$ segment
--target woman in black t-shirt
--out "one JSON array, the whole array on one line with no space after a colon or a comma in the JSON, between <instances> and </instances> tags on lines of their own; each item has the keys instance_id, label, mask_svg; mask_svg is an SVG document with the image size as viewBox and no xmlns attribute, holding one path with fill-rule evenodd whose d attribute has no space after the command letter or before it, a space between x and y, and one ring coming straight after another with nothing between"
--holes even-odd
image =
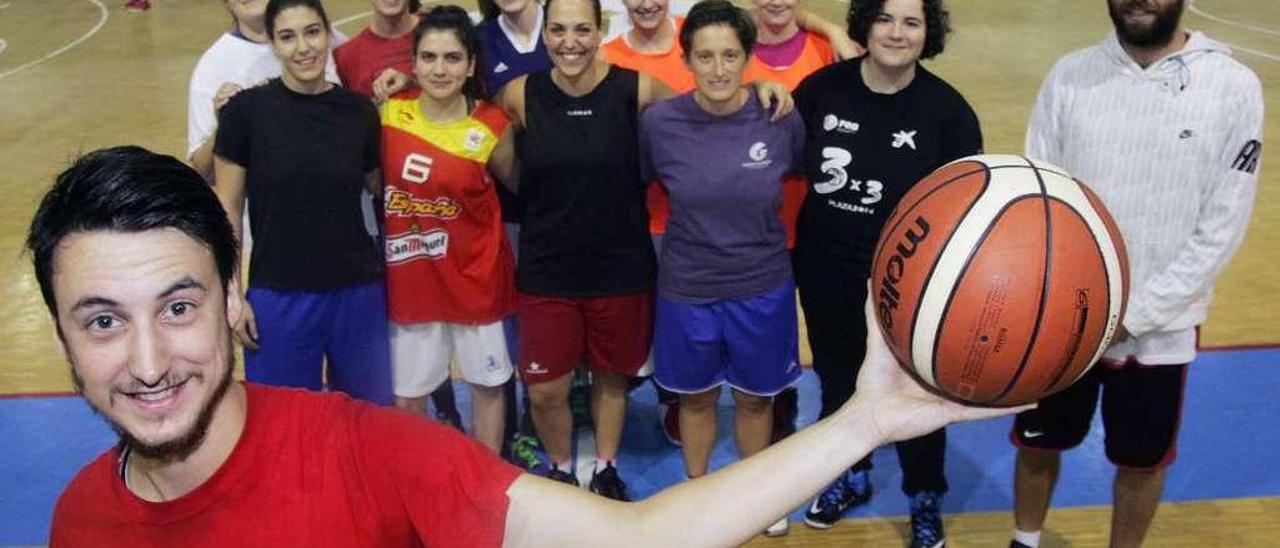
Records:
<instances>
[{"instance_id":1,"label":"woman in black t-shirt","mask_svg":"<svg viewBox=\"0 0 1280 548\"><path fill-rule=\"evenodd\" d=\"M246 199L254 238L244 314L235 331L245 347L246 374L248 381L321 390L327 377L329 387L384 405L392 402L382 256L364 224L360 207L362 189L378 197L382 189L379 165L380 125L376 111L367 99L324 80L331 36L328 20L319 0L271 0L266 8L266 25L272 48L282 65L282 77L239 93L222 108L215 146L215 189L238 235ZM327 375L321 369L328 362Z\"/></svg>"},{"instance_id":2,"label":"woman in black t-shirt","mask_svg":"<svg viewBox=\"0 0 1280 548\"><path fill-rule=\"evenodd\" d=\"M601 8L598 0L552 0L546 4L543 37L554 68L518 78L506 84L498 98L517 128L516 148L520 164L519 191L523 207L517 271L520 377L529 387L534 425L553 463L551 478L570 483L577 482L570 469L572 417L568 403L570 372L586 359L594 371L591 398L597 445L597 467L591 481L591 490L611 498L627 500L626 488L614 465L621 436L629 377L636 376L650 351L655 265L645 206L645 181L640 180L637 141L637 113L651 103L675 95L651 77L605 63L597 54L601 39ZM790 97L775 84L764 84L761 93L782 98L789 108Z\"/></svg>"},{"instance_id":3,"label":"woman in black t-shirt","mask_svg":"<svg viewBox=\"0 0 1280 548\"><path fill-rule=\"evenodd\" d=\"M902 195L919 179L950 160L982 152L982 137L976 115L960 93L918 63L942 52L948 24L941 0L854 0L848 13L849 35L869 48L865 56L825 67L808 77L796 90L797 107L806 121L805 171L811 186L797 224L796 279L805 313L808 337L822 388L822 417L832 413L854 393L857 370L863 360L867 330L863 310L873 248L884 223ZM912 501L913 545L933 546L944 539L937 503L948 488L943 471L945 432L941 431L896 444L904 475L902 489ZM818 528L828 528L850 508L870 498L869 459L862 460L815 499L806 514L806 523Z\"/></svg>"}]
</instances>

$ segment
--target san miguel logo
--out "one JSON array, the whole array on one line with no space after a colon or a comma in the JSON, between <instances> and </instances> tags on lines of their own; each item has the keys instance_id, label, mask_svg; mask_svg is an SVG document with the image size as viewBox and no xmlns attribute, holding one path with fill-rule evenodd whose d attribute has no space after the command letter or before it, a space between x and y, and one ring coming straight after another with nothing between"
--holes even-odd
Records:
<instances>
[{"instance_id":1,"label":"san miguel logo","mask_svg":"<svg viewBox=\"0 0 1280 548\"><path fill-rule=\"evenodd\" d=\"M385 199L385 209L387 214L405 217L432 217L442 219L454 219L459 215L461 208L456 201L447 197L441 197L433 199L416 199L408 192L396 189L388 189Z\"/></svg>"},{"instance_id":2,"label":"san miguel logo","mask_svg":"<svg viewBox=\"0 0 1280 548\"><path fill-rule=\"evenodd\" d=\"M448 233L440 228L421 233L417 232L388 236L386 242L386 262L390 265L394 265L424 258L433 259L443 258L447 253L449 237Z\"/></svg>"},{"instance_id":3,"label":"san miguel logo","mask_svg":"<svg viewBox=\"0 0 1280 548\"><path fill-rule=\"evenodd\" d=\"M920 243L928 237L930 230L930 226L924 218L918 216L915 220L915 227L908 229L896 246L893 254L885 264L879 297L879 312L883 325L887 328L893 327L893 312L897 309L901 295L896 286L901 280L906 270L906 263L915 253Z\"/></svg>"}]
</instances>

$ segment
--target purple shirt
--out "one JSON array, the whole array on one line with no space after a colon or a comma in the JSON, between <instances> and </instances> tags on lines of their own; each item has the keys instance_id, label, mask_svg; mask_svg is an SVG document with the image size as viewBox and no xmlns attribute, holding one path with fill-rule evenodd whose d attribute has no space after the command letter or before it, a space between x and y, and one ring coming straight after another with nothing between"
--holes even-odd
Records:
<instances>
[{"instance_id":1,"label":"purple shirt","mask_svg":"<svg viewBox=\"0 0 1280 548\"><path fill-rule=\"evenodd\" d=\"M794 112L773 124L752 93L743 109L722 118L703 111L690 93L650 106L643 114L640 126L641 163L647 181L657 176L669 191L671 215L659 258L658 291L662 297L680 302L702 303L755 296L776 288L791 277L786 231L777 214L781 203L781 181L802 159L804 128L801 118Z\"/></svg>"}]
</instances>

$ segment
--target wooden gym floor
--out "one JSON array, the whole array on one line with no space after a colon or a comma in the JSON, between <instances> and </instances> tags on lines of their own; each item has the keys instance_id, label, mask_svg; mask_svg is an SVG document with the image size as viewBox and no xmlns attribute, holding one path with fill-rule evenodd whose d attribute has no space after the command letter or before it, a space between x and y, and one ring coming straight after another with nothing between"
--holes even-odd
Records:
<instances>
[{"instance_id":1,"label":"wooden gym floor","mask_svg":"<svg viewBox=\"0 0 1280 548\"><path fill-rule=\"evenodd\" d=\"M185 150L186 87L196 58L229 24L220 0L152 0L155 8L143 14L123 13L117 0L0 0L0 205L0 341L0 395L25 396L66 393L72 389L65 363L57 349L22 243L36 201L51 180L77 153L128 142L181 157ZM955 31L944 55L927 65L963 92L981 117L988 152L1021 152L1025 124L1040 81L1059 55L1100 41L1110 28L1103 0L1023 0L1017 1L949 0ZM1280 278L1269 270L1280 261L1280 167L1267 146L1249 236L1220 282L1214 308L1201 336L1209 347L1272 347L1280 343ZM1189 7L1183 22L1233 46L1238 58L1262 78L1267 100L1266 143L1280 127L1280 12L1257 0L1202 0ZM1280 501L1267 498L1167 503L1157 517L1151 546L1273 545L1280 536ZM757 541L761 545L809 545L866 541L875 546L900 544L904 520L858 519L842 524L833 534L813 535L799 527L787 539ZM1105 543L1108 509L1087 507L1054 512L1045 546L1093 546ZM1004 546L1011 522L1006 512L949 515L950 536L957 546ZM365 0L327 0L330 17L344 33L354 36L367 21ZM847 4L841 0L809 0L809 8L841 23ZM1275 396L1261 413L1275 414Z\"/></svg>"}]
</instances>

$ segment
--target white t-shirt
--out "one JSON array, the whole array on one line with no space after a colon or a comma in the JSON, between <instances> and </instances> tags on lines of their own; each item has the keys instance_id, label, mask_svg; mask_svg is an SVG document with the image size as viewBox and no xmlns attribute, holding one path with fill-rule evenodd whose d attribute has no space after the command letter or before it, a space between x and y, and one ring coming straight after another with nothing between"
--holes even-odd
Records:
<instances>
[{"instance_id":1,"label":"white t-shirt","mask_svg":"<svg viewBox=\"0 0 1280 548\"><path fill-rule=\"evenodd\" d=\"M269 44L253 42L229 32L222 35L202 54L192 74L189 89L188 114L188 142L187 155L189 159L200 146L214 135L217 125L212 102L219 87L225 83L233 83L243 87L249 87L281 75L281 63L273 54ZM326 78L335 83L341 83L337 75L331 51L326 66ZM331 50L347 40L346 36L334 30Z\"/></svg>"}]
</instances>

